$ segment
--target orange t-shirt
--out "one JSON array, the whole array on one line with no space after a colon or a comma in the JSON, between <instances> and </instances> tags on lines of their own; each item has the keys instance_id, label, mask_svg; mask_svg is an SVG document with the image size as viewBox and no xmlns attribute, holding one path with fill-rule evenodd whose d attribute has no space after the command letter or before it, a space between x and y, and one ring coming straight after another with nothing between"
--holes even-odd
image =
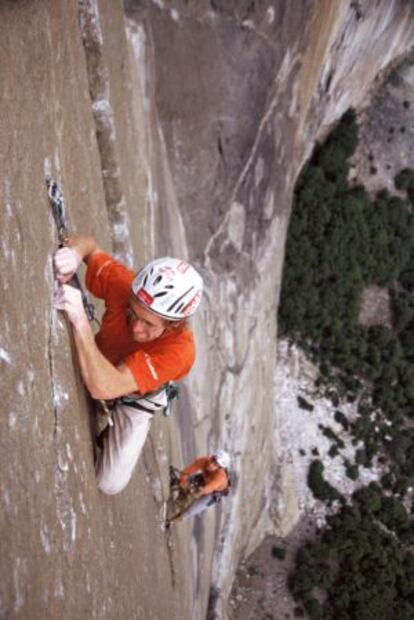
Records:
<instances>
[{"instance_id":1,"label":"orange t-shirt","mask_svg":"<svg viewBox=\"0 0 414 620\"><path fill-rule=\"evenodd\" d=\"M220 467L212 472L207 469L213 457L209 456L210 457L200 457L194 461L191 465L187 466L181 473L180 480L180 484L185 484L187 477L198 472L202 473L204 477L204 483L200 490L202 495L206 495L215 492L223 491L227 489L229 485L228 477L226 471Z\"/></svg>"},{"instance_id":2,"label":"orange t-shirt","mask_svg":"<svg viewBox=\"0 0 414 620\"><path fill-rule=\"evenodd\" d=\"M195 359L195 345L192 332L185 326L166 332L155 340L147 343L138 343L133 340L127 321L127 309L131 291L131 286L135 273L106 253L100 252L89 258L86 274L86 286L96 297L104 299L106 308L100 329L95 338L97 346L105 357L116 366L122 363L126 364L134 376L141 394L154 391L170 380L179 380L189 373Z\"/></svg>"}]
</instances>

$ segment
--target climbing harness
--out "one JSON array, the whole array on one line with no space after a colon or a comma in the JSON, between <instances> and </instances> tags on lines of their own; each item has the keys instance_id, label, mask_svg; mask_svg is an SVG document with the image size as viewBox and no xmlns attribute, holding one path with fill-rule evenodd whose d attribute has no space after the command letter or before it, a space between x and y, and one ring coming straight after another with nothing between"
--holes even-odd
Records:
<instances>
[{"instance_id":1,"label":"climbing harness","mask_svg":"<svg viewBox=\"0 0 414 620\"><path fill-rule=\"evenodd\" d=\"M46 182L48 194L54 220L57 230L58 235L59 247L64 247L68 244L69 238L69 231L67 222L64 196L57 182L49 176L46 176ZM90 322L96 322L99 327L100 324L96 316L96 311L94 306L81 284L78 275L74 274L69 283L80 291L83 303L87 317ZM106 416L107 422L111 427L113 424L111 412L106 402L99 399L98 402L100 406L99 410L101 414Z\"/></svg>"},{"instance_id":2,"label":"climbing harness","mask_svg":"<svg viewBox=\"0 0 414 620\"><path fill-rule=\"evenodd\" d=\"M169 417L171 414L172 402L179 397L179 386L172 381L170 381L162 386L159 390L140 396L128 395L117 398L113 401L113 405L120 403L125 405L147 413L153 414L162 409L164 416ZM162 399L163 395L165 395L165 399Z\"/></svg>"}]
</instances>

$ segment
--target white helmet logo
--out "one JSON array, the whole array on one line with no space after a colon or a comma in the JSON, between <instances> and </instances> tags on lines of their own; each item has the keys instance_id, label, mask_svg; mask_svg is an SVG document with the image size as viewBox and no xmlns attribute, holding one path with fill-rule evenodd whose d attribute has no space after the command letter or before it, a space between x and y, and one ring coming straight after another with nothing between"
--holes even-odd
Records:
<instances>
[{"instance_id":1,"label":"white helmet logo","mask_svg":"<svg viewBox=\"0 0 414 620\"><path fill-rule=\"evenodd\" d=\"M153 298L144 288L140 288L135 294L136 298L147 306L151 306L153 302Z\"/></svg>"},{"instance_id":2,"label":"white helmet logo","mask_svg":"<svg viewBox=\"0 0 414 620\"><path fill-rule=\"evenodd\" d=\"M189 316L194 313L194 312L198 306L201 299L201 293L199 290L189 303L182 311L185 316Z\"/></svg>"}]
</instances>

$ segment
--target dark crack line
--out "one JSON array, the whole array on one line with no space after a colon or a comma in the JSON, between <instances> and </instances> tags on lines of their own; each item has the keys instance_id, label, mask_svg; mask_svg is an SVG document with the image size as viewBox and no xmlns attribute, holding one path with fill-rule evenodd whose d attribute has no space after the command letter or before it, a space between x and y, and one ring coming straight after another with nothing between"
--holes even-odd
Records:
<instances>
[{"instance_id":1,"label":"dark crack line","mask_svg":"<svg viewBox=\"0 0 414 620\"><path fill-rule=\"evenodd\" d=\"M52 406L54 418L53 436L55 440L57 439L59 423L59 419L58 408L56 403L55 392L55 387L54 378L55 372L53 355L52 350L52 345L53 337L52 333L53 329L53 316L49 322L48 345L48 352L49 370L51 390L52 400Z\"/></svg>"},{"instance_id":2,"label":"dark crack line","mask_svg":"<svg viewBox=\"0 0 414 620\"><path fill-rule=\"evenodd\" d=\"M174 548L172 538L172 533L170 529L165 529L165 536L167 549L167 553L170 567L171 581L172 588L175 588L176 584L176 569L175 571L173 552ZM162 483L162 478L160 469L154 440L150 434L148 438L156 468L161 490L162 500L161 504L158 509L165 507L167 508L169 500L164 491L164 487ZM148 464L144 462L144 466L147 476L151 477L153 472L151 470ZM159 505L159 503L155 493L151 490L152 496L156 504Z\"/></svg>"}]
</instances>

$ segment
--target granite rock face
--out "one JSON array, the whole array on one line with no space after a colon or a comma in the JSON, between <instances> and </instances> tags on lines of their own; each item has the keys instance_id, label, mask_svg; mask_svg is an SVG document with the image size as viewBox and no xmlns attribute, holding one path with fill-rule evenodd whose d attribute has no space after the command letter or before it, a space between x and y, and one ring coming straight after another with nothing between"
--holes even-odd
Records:
<instances>
[{"instance_id":1,"label":"granite rock face","mask_svg":"<svg viewBox=\"0 0 414 620\"><path fill-rule=\"evenodd\" d=\"M0 351L2 393L0 490L3 504L0 618L188 618L225 617L226 602L237 565L267 534L277 531L278 518L272 511L273 498L278 491L275 375L278 298L294 180L311 149L349 105L364 107L388 70L408 54L414 35L414 7L402 0L350 3L298 0L293 11L286 2L154 1L80 0L76 3L43 1L2 4L0 8L1 84L0 118L2 282L4 294ZM174 418L156 420L142 460L128 489L117 498L98 495L94 482L91 410L73 357L67 324L52 310L53 284L51 253L56 244L44 184L45 173L62 181L74 230L94 233L101 245L137 267L146 259L168 252L191 259L206 278L205 302L194 324L198 346L198 362L185 384ZM201 520L179 526L168 539L159 524L166 494L168 461L179 465L221 446L233 453L235 476L232 497Z\"/></svg>"}]
</instances>

